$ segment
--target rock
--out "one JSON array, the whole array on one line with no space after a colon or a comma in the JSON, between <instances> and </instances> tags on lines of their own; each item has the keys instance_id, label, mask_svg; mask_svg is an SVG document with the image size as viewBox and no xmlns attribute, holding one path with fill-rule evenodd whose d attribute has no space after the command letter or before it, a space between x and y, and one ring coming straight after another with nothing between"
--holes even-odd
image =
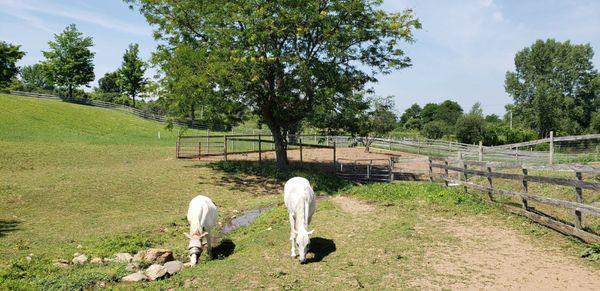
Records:
<instances>
[{"instance_id":1,"label":"rock","mask_svg":"<svg viewBox=\"0 0 600 291\"><path fill-rule=\"evenodd\" d=\"M93 257L90 261L90 263L95 264L103 264L103 259L99 257Z\"/></svg>"},{"instance_id":2,"label":"rock","mask_svg":"<svg viewBox=\"0 0 600 291\"><path fill-rule=\"evenodd\" d=\"M76 265L81 265L85 264L88 260L88 257L86 255L82 254L81 254L72 259L72 263Z\"/></svg>"},{"instance_id":3,"label":"rock","mask_svg":"<svg viewBox=\"0 0 600 291\"><path fill-rule=\"evenodd\" d=\"M132 262L127 265L125 270L129 272L135 272L140 270L140 265L138 263Z\"/></svg>"},{"instance_id":4,"label":"rock","mask_svg":"<svg viewBox=\"0 0 600 291\"><path fill-rule=\"evenodd\" d=\"M148 279L152 281L159 279L161 279L167 276L168 276L167 268L161 265L157 264L153 264L144 272Z\"/></svg>"},{"instance_id":5,"label":"rock","mask_svg":"<svg viewBox=\"0 0 600 291\"><path fill-rule=\"evenodd\" d=\"M183 268L183 263L179 261L170 261L166 263L165 262L164 266L169 274L172 275L182 270Z\"/></svg>"},{"instance_id":6,"label":"rock","mask_svg":"<svg viewBox=\"0 0 600 291\"><path fill-rule=\"evenodd\" d=\"M30 255L26 256L25 258L29 263L32 259L32 256Z\"/></svg>"},{"instance_id":7,"label":"rock","mask_svg":"<svg viewBox=\"0 0 600 291\"><path fill-rule=\"evenodd\" d=\"M133 262L143 262L147 264L163 264L170 261L173 261L174 259L172 251L165 249L153 248L138 252L133 258Z\"/></svg>"},{"instance_id":8,"label":"rock","mask_svg":"<svg viewBox=\"0 0 600 291\"><path fill-rule=\"evenodd\" d=\"M53 266L61 268L65 268L69 267L69 262L67 260L61 259L56 259L58 260L53 260Z\"/></svg>"},{"instance_id":9,"label":"rock","mask_svg":"<svg viewBox=\"0 0 600 291\"><path fill-rule=\"evenodd\" d=\"M123 263L127 263L131 262L133 258L131 254L127 253L119 253L115 254L115 261L118 262Z\"/></svg>"},{"instance_id":10,"label":"rock","mask_svg":"<svg viewBox=\"0 0 600 291\"><path fill-rule=\"evenodd\" d=\"M141 271L134 273L124 277L120 280L123 282L137 282L144 281L148 280L148 277Z\"/></svg>"},{"instance_id":11,"label":"rock","mask_svg":"<svg viewBox=\"0 0 600 291\"><path fill-rule=\"evenodd\" d=\"M82 255L81 254L77 252L72 255L75 257Z\"/></svg>"},{"instance_id":12,"label":"rock","mask_svg":"<svg viewBox=\"0 0 600 291\"><path fill-rule=\"evenodd\" d=\"M77 247L79 249L80 249L84 247L80 244L78 244Z\"/></svg>"}]
</instances>

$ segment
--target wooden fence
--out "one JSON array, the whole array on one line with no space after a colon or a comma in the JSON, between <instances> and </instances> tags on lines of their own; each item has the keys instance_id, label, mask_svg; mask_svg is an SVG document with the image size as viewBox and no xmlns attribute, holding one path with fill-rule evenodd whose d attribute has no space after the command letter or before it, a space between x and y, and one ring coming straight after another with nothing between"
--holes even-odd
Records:
<instances>
[{"instance_id":1,"label":"wooden fence","mask_svg":"<svg viewBox=\"0 0 600 291\"><path fill-rule=\"evenodd\" d=\"M345 179L357 182L392 182L394 179L394 164L393 159L337 159L336 175Z\"/></svg>"},{"instance_id":2,"label":"wooden fence","mask_svg":"<svg viewBox=\"0 0 600 291\"><path fill-rule=\"evenodd\" d=\"M490 201L494 201L494 195L500 195L520 198L521 208L508 205L504 205L509 211L526 216L532 220L565 234L577 237L588 243L600 243L600 236L586 228L582 220L582 214L594 216L600 216L600 208L584 202L584 190L593 191L596 195L600 189L600 183L592 181L583 181L583 174L600 174L600 168L585 166L525 166L515 163L495 163L450 159L429 158L429 177L431 181L436 181L439 176L446 187L451 184L464 186L465 190L470 188L482 191L487 194ZM529 192L530 183L535 183L571 187L574 191L575 202L543 196ZM574 220L573 224L558 219L533 208L528 205L530 201L571 211ZM529 174L529 170L558 171L567 171L574 172L575 179L560 177L533 175ZM520 190L510 189L499 189L494 183L499 179L518 181L521 185ZM487 185L482 185L468 181L468 176L476 176L485 178ZM521 174L501 172L497 169L519 169ZM450 172L460 173L463 179L450 179ZM443 172L437 175L433 169L439 169Z\"/></svg>"}]
</instances>

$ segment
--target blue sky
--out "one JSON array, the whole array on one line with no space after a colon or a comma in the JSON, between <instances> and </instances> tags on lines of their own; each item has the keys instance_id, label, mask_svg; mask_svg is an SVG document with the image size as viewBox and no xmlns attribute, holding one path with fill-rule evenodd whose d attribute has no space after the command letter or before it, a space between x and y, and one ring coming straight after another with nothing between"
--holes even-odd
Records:
<instances>
[{"instance_id":1,"label":"blue sky","mask_svg":"<svg viewBox=\"0 0 600 291\"><path fill-rule=\"evenodd\" d=\"M513 60L515 53L538 39L554 38L561 41L570 40L574 43L590 43L596 52L594 63L596 68L600 68L600 0L509 0L505 1L495 0L385 0L383 7L390 12L412 7L423 24L423 29L415 33L416 43L405 46L405 51L413 60L413 67L380 78L380 83L373 85L378 95L394 95L397 108L400 112L414 103L424 104L449 99L457 101L467 110L477 101L481 102L486 113L504 113L504 105L512 102L503 89L504 76L507 70L514 70ZM27 54L19 64L24 65L36 63L43 59L41 51L48 49L47 42L70 23L75 23L84 34L94 38L96 78L120 66L122 55L129 43L139 43L143 57L147 59L156 46L152 36L152 30L139 13L131 10L121 0L0 0L0 40L20 44Z\"/></svg>"}]
</instances>

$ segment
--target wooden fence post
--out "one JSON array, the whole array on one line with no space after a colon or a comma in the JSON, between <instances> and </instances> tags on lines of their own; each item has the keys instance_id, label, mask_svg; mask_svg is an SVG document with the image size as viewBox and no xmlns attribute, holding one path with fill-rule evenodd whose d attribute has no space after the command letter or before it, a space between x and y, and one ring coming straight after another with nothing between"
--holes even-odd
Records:
<instances>
[{"instance_id":1,"label":"wooden fence post","mask_svg":"<svg viewBox=\"0 0 600 291\"><path fill-rule=\"evenodd\" d=\"M479 148L478 152L479 154L478 159L481 163L483 160L483 146L482 141L479 141Z\"/></svg>"},{"instance_id":2,"label":"wooden fence post","mask_svg":"<svg viewBox=\"0 0 600 291\"><path fill-rule=\"evenodd\" d=\"M492 197L493 192L493 188L492 175L491 177L492 170L491 166L488 165L487 167L487 171L488 173L487 178L490 190L489 188L488 191L488 197L490 201L493 201L493 195Z\"/></svg>"},{"instance_id":3,"label":"wooden fence post","mask_svg":"<svg viewBox=\"0 0 600 291\"><path fill-rule=\"evenodd\" d=\"M465 184L464 185L464 189L465 193L468 193L467 181L468 177L466 172L468 169L468 164L463 159L463 167L465 171L463 173L464 180Z\"/></svg>"},{"instance_id":4,"label":"wooden fence post","mask_svg":"<svg viewBox=\"0 0 600 291\"><path fill-rule=\"evenodd\" d=\"M445 175L444 179L445 187L448 187L449 185L448 180L449 176L448 165L449 167L448 161L446 158L444 161L445 166L444 171L445 171Z\"/></svg>"},{"instance_id":5,"label":"wooden fence post","mask_svg":"<svg viewBox=\"0 0 600 291\"><path fill-rule=\"evenodd\" d=\"M582 229L582 216L581 211L580 211L576 209L574 212L575 216L575 227L578 229ZM583 201L582 188L578 187L576 187L576 201L579 203L583 203ZM582 173L580 172L576 172L576 176L579 181L583 181Z\"/></svg>"},{"instance_id":6,"label":"wooden fence post","mask_svg":"<svg viewBox=\"0 0 600 291\"><path fill-rule=\"evenodd\" d=\"M433 182L434 181L433 176L432 160L429 156L428 160L429 162L429 178L430 182Z\"/></svg>"},{"instance_id":7,"label":"wooden fence post","mask_svg":"<svg viewBox=\"0 0 600 291\"><path fill-rule=\"evenodd\" d=\"M370 181L371 179L371 172L372 164L372 160L370 160L369 164L367 166L367 180Z\"/></svg>"},{"instance_id":8,"label":"wooden fence post","mask_svg":"<svg viewBox=\"0 0 600 291\"><path fill-rule=\"evenodd\" d=\"M180 148L180 137L178 137L176 145L176 158L177 158L181 157L179 156Z\"/></svg>"},{"instance_id":9,"label":"wooden fence post","mask_svg":"<svg viewBox=\"0 0 600 291\"><path fill-rule=\"evenodd\" d=\"M523 177L522 183L523 191L526 194L528 194L528 180L527 182L528 169L524 168L522 169ZM524 210L528 210L528 201L526 198L522 197L522 207Z\"/></svg>"},{"instance_id":10,"label":"wooden fence post","mask_svg":"<svg viewBox=\"0 0 600 291\"><path fill-rule=\"evenodd\" d=\"M206 142L207 146L206 145L207 152L205 153L210 154L210 139L208 129L207 130Z\"/></svg>"},{"instance_id":11,"label":"wooden fence post","mask_svg":"<svg viewBox=\"0 0 600 291\"><path fill-rule=\"evenodd\" d=\"M394 171L393 173L394 166L394 162L392 158L390 158L389 161L389 181L391 184L394 180Z\"/></svg>"},{"instance_id":12,"label":"wooden fence post","mask_svg":"<svg viewBox=\"0 0 600 291\"><path fill-rule=\"evenodd\" d=\"M300 157L300 165L303 166L303 151L302 140L300 137L299 141L299 145Z\"/></svg>"},{"instance_id":13,"label":"wooden fence post","mask_svg":"<svg viewBox=\"0 0 600 291\"><path fill-rule=\"evenodd\" d=\"M333 156L334 170L337 166L336 151L336 143L337 142L333 141Z\"/></svg>"},{"instance_id":14,"label":"wooden fence post","mask_svg":"<svg viewBox=\"0 0 600 291\"><path fill-rule=\"evenodd\" d=\"M200 160L201 156L201 141L199 141L198 144L198 160Z\"/></svg>"},{"instance_id":15,"label":"wooden fence post","mask_svg":"<svg viewBox=\"0 0 600 291\"><path fill-rule=\"evenodd\" d=\"M552 165L553 165L554 161L554 132L552 131L550 131L550 140L549 157L549 164Z\"/></svg>"},{"instance_id":16,"label":"wooden fence post","mask_svg":"<svg viewBox=\"0 0 600 291\"><path fill-rule=\"evenodd\" d=\"M258 136L258 150L259 162L262 162L262 136L260 133Z\"/></svg>"},{"instance_id":17,"label":"wooden fence post","mask_svg":"<svg viewBox=\"0 0 600 291\"><path fill-rule=\"evenodd\" d=\"M226 162L228 159L227 155L228 151L227 150L228 144L228 140L227 136L224 136L224 158Z\"/></svg>"}]
</instances>

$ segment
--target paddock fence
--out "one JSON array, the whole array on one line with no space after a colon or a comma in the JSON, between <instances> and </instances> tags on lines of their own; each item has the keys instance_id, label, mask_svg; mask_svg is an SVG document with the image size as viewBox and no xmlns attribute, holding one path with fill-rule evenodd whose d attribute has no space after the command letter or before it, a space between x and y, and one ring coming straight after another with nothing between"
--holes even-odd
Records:
<instances>
[{"instance_id":1,"label":"paddock fence","mask_svg":"<svg viewBox=\"0 0 600 291\"><path fill-rule=\"evenodd\" d=\"M512 212L525 216L534 221L564 234L574 236L588 243L600 243L600 185L597 181L600 168L596 167L580 165L555 165L551 166L525 165L518 163L484 162L454 159L448 159L432 157L429 161L429 181L443 182L446 187L453 186L462 186L466 192L473 189L485 193L490 202L500 203L505 208Z\"/></svg>"}]
</instances>

